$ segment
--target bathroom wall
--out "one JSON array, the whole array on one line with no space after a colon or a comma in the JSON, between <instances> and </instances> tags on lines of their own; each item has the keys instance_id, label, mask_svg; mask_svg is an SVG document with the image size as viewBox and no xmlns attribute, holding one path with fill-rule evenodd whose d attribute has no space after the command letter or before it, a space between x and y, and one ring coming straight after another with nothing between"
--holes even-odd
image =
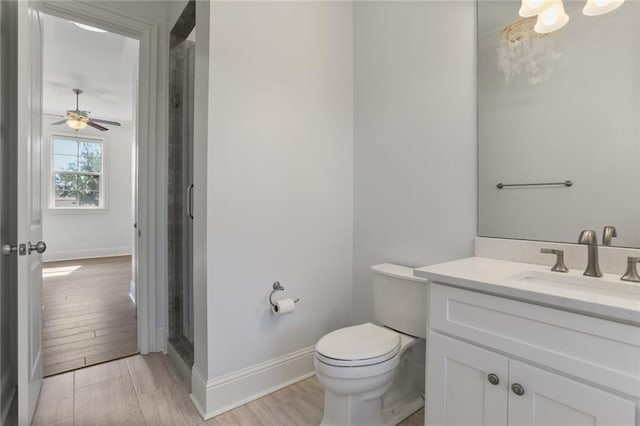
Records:
<instances>
[{"instance_id":1,"label":"bathroom wall","mask_svg":"<svg viewBox=\"0 0 640 426\"><path fill-rule=\"evenodd\" d=\"M214 3L213 40L214 59L209 84L213 92L212 131L209 148L208 209L209 324L215 347L209 358L212 376L236 370L314 344L325 332L350 323L352 243L352 92L352 6L348 3L232 3ZM280 280L288 296L300 297L301 301L294 316L272 318L266 298L275 280ZM248 350L248 344L258 350Z\"/></svg>"},{"instance_id":2,"label":"bathroom wall","mask_svg":"<svg viewBox=\"0 0 640 426\"><path fill-rule=\"evenodd\" d=\"M82 131L80 136L104 138L105 169L106 210L90 211L59 211L46 208L49 204L49 195L50 181L45 177L43 183L43 204L44 208L43 221L43 238L47 243L47 250L44 255L45 261L73 259L81 258L131 254L133 245L132 172L132 146L134 142L134 129L129 122L120 127L113 127L107 132L102 132L88 128ZM73 133L67 126L49 126L50 123L59 119L45 116L44 121L45 152L49 152L51 132ZM49 163L45 160L45 172L47 176Z\"/></svg>"},{"instance_id":3,"label":"bathroom wall","mask_svg":"<svg viewBox=\"0 0 640 426\"><path fill-rule=\"evenodd\" d=\"M372 296L369 266L385 261L416 267L472 255L477 218L476 189L476 20L475 1L446 2L442 1L392 2L356 2L354 8L354 158L354 314L356 322L372 321Z\"/></svg>"},{"instance_id":4,"label":"bathroom wall","mask_svg":"<svg viewBox=\"0 0 640 426\"><path fill-rule=\"evenodd\" d=\"M196 86L195 257L196 342L195 349L194 396L208 415L234 401L230 391L221 391L238 383L245 384L238 398L248 398L264 385L277 386L293 378L287 363L303 352L305 373L311 373L313 345L324 333L351 324L352 290L353 180L353 99L352 4L348 2L212 2L208 35L203 27L201 3L197 3ZM300 297L295 314L278 318L271 315L267 298L273 282L279 280L287 291L277 297ZM198 79L204 45L209 44L209 79L205 82ZM208 116L205 123L200 119L203 85L208 85ZM206 299L207 325L199 324L203 295ZM205 349L197 344L203 330L209 343ZM206 196L206 224L201 220L202 198ZM206 141L207 163L202 165L203 137ZM206 195L202 195L202 172L206 177ZM205 261L206 289L201 288ZM206 380L206 403L203 394L205 384L197 381ZM203 350L209 352L206 360L201 359Z\"/></svg>"}]
</instances>

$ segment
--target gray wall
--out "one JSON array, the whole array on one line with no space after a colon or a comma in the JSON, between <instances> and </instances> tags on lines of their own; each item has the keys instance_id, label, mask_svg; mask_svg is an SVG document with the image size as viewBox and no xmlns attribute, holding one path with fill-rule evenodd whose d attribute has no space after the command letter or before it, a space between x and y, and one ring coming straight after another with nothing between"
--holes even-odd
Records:
<instances>
[{"instance_id":1,"label":"gray wall","mask_svg":"<svg viewBox=\"0 0 640 426\"><path fill-rule=\"evenodd\" d=\"M351 324L353 223L352 185L353 173L353 15L351 2L212 2L209 77L209 129L207 151L206 215L208 376L215 377L314 345L321 336L332 330ZM280 280L287 291L282 296L302 298L294 315L278 318L271 315L267 299L272 283ZM199 201L198 166L196 159L196 215ZM196 59L204 37L197 33ZM196 352L196 368L200 369L199 356ZM199 233L196 219L194 233Z\"/></svg>"},{"instance_id":2,"label":"gray wall","mask_svg":"<svg viewBox=\"0 0 640 426\"><path fill-rule=\"evenodd\" d=\"M356 322L372 320L372 296L369 266L384 262L390 262L417 267L472 255L476 226L476 23L475 2L398 2L356 2L354 8L354 158L354 312Z\"/></svg>"}]
</instances>

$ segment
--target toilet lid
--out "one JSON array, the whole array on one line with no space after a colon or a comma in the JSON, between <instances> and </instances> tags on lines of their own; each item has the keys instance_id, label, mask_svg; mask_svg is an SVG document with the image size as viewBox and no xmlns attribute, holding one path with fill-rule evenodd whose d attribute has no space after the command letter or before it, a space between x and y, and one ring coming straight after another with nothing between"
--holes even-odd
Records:
<instances>
[{"instance_id":1,"label":"toilet lid","mask_svg":"<svg viewBox=\"0 0 640 426\"><path fill-rule=\"evenodd\" d=\"M330 358L336 360L348 360L352 361L363 360L373 361L379 358L383 358L387 355L393 352L397 352L400 346L400 334L392 330L369 323L359 325L340 329L332 332L321 338L316 345L316 351L325 358Z\"/></svg>"}]
</instances>

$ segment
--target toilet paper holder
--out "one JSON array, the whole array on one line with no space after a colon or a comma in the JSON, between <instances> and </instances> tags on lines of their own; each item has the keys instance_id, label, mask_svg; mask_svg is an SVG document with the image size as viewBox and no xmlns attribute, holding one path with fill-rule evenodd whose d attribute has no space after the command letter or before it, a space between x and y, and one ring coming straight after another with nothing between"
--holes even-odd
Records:
<instances>
[{"instance_id":1,"label":"toilet paper holder","mask_svg":"<svg viewBox=\"0 0 640 426\"><path fill-rule=\"evenodd\" d=\"M270 304L274 307L277 305L273 302L272 298L274 294L278 291L284 291L284 287L281 285L279 281L275 281L272 286L273 290L271 292L269 296L269 300ZM293 303L298 303L300 299L296 298Z\"/></svg>"}]
</instances>

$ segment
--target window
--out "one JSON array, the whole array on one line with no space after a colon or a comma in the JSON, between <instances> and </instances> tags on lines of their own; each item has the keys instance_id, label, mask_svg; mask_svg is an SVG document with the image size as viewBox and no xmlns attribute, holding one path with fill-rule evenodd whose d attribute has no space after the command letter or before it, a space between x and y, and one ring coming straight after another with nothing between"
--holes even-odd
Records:
<instances>
[{"instance_id":1,"label":"window","mask_svg":"<svg viewBox=\"0 0 640 426\"><path fill-rule=\"evenodd\" d=\"M104 208L103 144L103 140L98 140L56 135L52 135L51 199L50 207L65 209L73 208L92 209Z\"/></svg>"}]
</instances>

